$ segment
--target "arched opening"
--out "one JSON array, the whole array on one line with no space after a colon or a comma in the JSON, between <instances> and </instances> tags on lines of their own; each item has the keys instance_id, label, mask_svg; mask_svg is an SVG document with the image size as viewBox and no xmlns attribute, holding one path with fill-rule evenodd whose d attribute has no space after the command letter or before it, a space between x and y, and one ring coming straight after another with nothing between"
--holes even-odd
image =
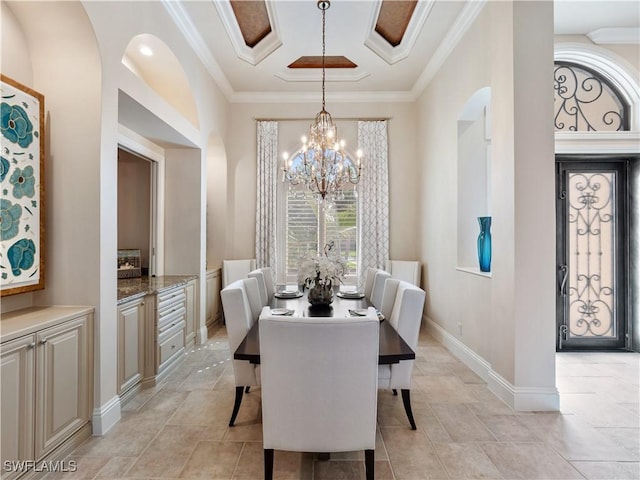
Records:
<instances>
[{"instance_id":1,"label":"arched opening","mask_svg":"<svg viewBox=\"0 0 640 480\"><path fill-rule=\"evenodd\" d=\"M141 34L134 37L129 43L122 58L122 63L130 70L144 81L151 88L190 122L195 128L199 125L195 100L186 74L179 60L164 42L152 34Z\"/></svg>"},{"instance_id":2,"label":"arched opening","mask_svg":"<svg viewBox=\"0 0 640 480\"><path fill-rule=\"evenodd\" d=\"M457 265L459 269L476 273L480 273L478 261L476 242L479 230L478 217L487 217L491 215L491 138L490 113L491 91L490 87L484 87L473 94L465 104L458 119L457 154Z\"/></svg>"}]
</instances>

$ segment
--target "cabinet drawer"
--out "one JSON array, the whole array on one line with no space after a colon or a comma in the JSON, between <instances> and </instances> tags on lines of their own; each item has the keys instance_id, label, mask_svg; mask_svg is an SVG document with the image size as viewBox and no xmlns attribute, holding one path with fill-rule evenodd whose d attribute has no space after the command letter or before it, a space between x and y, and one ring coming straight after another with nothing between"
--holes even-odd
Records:
<instances>
[{"instance_id":1,"label":"cabinet drawer","mask_svg":"<svg viewBox=\"0 0 640 480\"><path fill-rule=\"evenodd\" d=\"M158 314L160 315L164 312L170 310L174 306L181 303L185 303L186 297L184 287L173 289L158 294L157 297Z\"/></svg>"},{"instance_id":2,"label":"cabinet drawer","mask_svg":"<svg viewBox=\"0 0 640 480\"><path fill-rule=\"evenodd\" d=\"M166 340L159 340L159 365L161 366L175 355L184 351L184 322L182 322L173 329L167 331Z\"/></svg>"},{"instance_id":3,"label":"cabinet drawer","mask_svg":"<svg viewBox=\"0 0 640 480\"><path fill-rule=\"evenodd\" d=\"M173 309L165 315L158 319L158 333L160 334L164 331L174 326L179 323L184 321L186 310L186 308L182 305L174 309Z\"/></svg>"}]
</instances>

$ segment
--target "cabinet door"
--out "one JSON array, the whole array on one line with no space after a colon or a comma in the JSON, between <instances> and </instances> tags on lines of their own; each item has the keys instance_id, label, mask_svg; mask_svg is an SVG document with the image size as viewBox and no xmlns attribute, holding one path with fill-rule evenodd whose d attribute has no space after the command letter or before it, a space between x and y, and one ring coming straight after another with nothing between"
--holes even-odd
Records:
<instances>
[{"instance_id":1,"label":"cabinet door","mask_svg":"<svg viewBox=\"0 0 640 480\"><path fill-rule=\"evenodd\" d=\"M0 348L1 410L1 454L3 468L6 461L34 460L33 428L34 414L34 360L35 336L32 335L2 344ZM3 475L2 478L11 478L16 475Z\"/></svg>"},{"instance_id":2,"label":"cabinet door","mask_svg":"<svg viewBox=\"0 0 640 480\"><path fill-rule=\"evenodd\" d=\"M188 282L185 288L186 300L186 307L185 320L186 324L185 329L185 343L188 348L195 343L196 329L196 317L197 319L196 310L196 283L194 279Z\"/></svg>"},{"instance_id":3,"label":"cabinet door","mask_svg":"<svg viewBox=\"0 0 640 480\"><path fill-rule=\"evenodd\" d=\"M58 326L41 331L36 336L37 345L36 356L36 387L35 452L37 459L47 453L89 420L91 396L89 385L92 366L89 339L90 324L88 316L82 316Z\"/></svg>"},{"instance_id":4,"label":"cabinet door","mask_svg":"<svg viewBox=\"0 0 640 480\"><path fill-rule=\"evenodd\" d=\"M121 305L118 309L118 392L120 395L142 380L144 369L145 298L143 297Z\"/></svg>"},{"instance_id":5,"label":"cabinet door","mask_svg":"<svg viewBox=\"0 0 640 480\"><path fill-rule=\"evenodd\" d=\"M207 325L208 325L214 322L215 318L214 307L215 309L215 293L216 279L213 274L208 274L206 278L206 321Z\"/></svg>"}]
</instances>

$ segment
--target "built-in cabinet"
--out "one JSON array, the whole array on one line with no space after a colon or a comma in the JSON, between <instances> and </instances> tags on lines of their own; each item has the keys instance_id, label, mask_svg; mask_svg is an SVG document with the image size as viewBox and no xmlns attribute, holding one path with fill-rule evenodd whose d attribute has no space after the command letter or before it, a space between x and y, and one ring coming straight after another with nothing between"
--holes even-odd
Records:
<instances>
[{"instance_id":1,"label":"built-in cabinet","mask_svg":"<svg viewBox=\"0 0 640 480\"><path fill-rule=\"evenodd\" d=\"M121 396L143 380L144 372L144 350L146 311L146 297L138 297L120 305L118 309L118 383L119 387L118 392Z\"/></svg>"},{"instance_id":2,"label":"built-in cabinet","mask_svg":"<svg viewBox=\"0 0 640 480\"><path fill-rule=\"evenodd\" d=\"M212 270L208 270L206 274L206 323L208 326L222 318L222 312L220 296L221 284L221 273L220 269L216 269Z\"/></svg>"},{"instance_id":3,"label":"built-in cabinet","mask_svg":"<svg viewBox=\"0 0 640 480\"><path fill-rule=\"evenodd\" d=\"M56 456L67 450L62 445L75 445L91 434L90 422L93 386L92 380L93 366L92 335L93 309L86 307L32 307L3 315L0 355L2 446L2 480L16 478L20 472L5 468L7 461L39 461L45 459L56 450Z\"/></svg>"},{"instance_id":4,"label":"built-in cabinet","mask_svg":"<svg viewBox=\"0 0 640 480\"><path fill-rule=\"evenodd\" d=\"M118 368L119 394L123 402L144 386L154 385L161 380L182 360L185 350L196 344L197 298L197 282L195 278L186 282L182 281L145 295L123 300L118 307Z\"/></svg>"},{"instance_id":5,"label":"built-in cabinet","mask_svg":"<svg viewBox=\"0 0 640 480\"><path fill-rule=\"evenodd\" d=\"M196 341L196 327L198 315L197 314L197 290L196 281L192 279L185 287L185 297L186 295L185 304L186 308L185 317L185 347L189 348L195 345Z\"/></svg>"}]
</instances>

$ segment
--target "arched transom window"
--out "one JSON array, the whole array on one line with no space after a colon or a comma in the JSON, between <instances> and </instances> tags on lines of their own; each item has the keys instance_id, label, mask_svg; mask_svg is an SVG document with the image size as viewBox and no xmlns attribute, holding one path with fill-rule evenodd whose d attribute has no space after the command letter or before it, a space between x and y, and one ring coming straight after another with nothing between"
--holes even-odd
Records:
<instances>
[{"instance_id":1,"label":"arched transom window","mask_svg":"<svg viewBox=\"0 0 640 480\"><path fill-rule=\"evenodd\" d=\"M554 125L556 131L618 131L629 130L629 107L617 90L605 77L586 67L566 62L555 62L554 75Z\"/></svg>"}]
</instances>

